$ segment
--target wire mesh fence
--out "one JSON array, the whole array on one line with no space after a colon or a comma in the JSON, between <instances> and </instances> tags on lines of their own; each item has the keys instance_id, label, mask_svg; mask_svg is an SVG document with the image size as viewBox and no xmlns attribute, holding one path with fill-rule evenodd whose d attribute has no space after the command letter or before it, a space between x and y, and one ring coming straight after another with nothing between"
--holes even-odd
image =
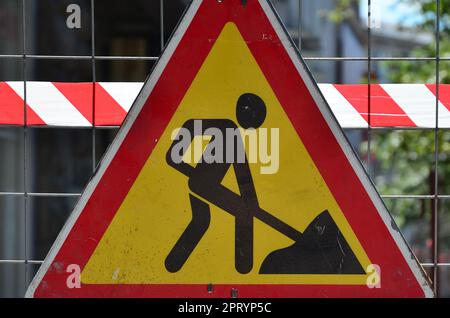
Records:
<instances>
[{"instance_id":1,"label":"wire mesh fence","mask_svg":"<svg viewBox=\"0 0 450 318\"><path fill-rule=\"evenodd\" d=\"M128 0L125 9L123 1L93 0L6 0L0 6L0 24L9 24L9 32L0 36L9 38L14 45L0 47L0 81L14 80L23 82L24 96L24 125L20 127L0 127L0 153L2 174L13 174L0 182L0 233L0 296L22 296L89 178L118 129L116 126L96 127L96 81L143 81L164 47L189 1L156 0L150 1ZM450 52L446 52L445 30L450 26L443 12L450 4L443 0L412 1L416 6L423 5L427 8L426 24L433 20L432 31L423 35L417 34L407 43L405 34L381 34L377 16L392 9L380 0L349 1L349 7L344 7L340 0L272 0L317 81L338 83L354 83L353 71L358 69L367 85L368 126L364 129L350 129L345 132L359 154L367 170L392 213L402 221L408 214L416 216L412 226L401 228L408 232L406 236L434 283L433 287L437 296L450 296L449 266L450 258L448 220L450 197L448 190L448 129L439 128L439 84L443 83ZM409 129L397 127L371 128L371 84L383 81L382 76L374 75L392 67L391 73L400 72L396 62L401 63L413 82L424 83L421 79L414 77L417 65L430 65L432 75L428 77L427 83L436 84L435 128ZM92 127L76 128L35 127L26 124L31 114L27 104L27 82L35 80L92 82ZM423 147L423 140L433 140L421 154L412 154L401 148L389 150L386 154L393 167L410 164L410 171L404 167L401 173L379 164L377 157L387 138L396 138L408 142L413 147ZM82 20L80 29L72 30L66 28L67 7L75 3L81 8ZM403 188L385 187L423 170L426 177L416 183L427 183L424 187ZM52 41L44 32L59 29L58 40ZM330 29L321 34L314 33L320 23L330 25ZM332 50L320 49L319 41L332 41ZM343 40L348 32L352 33L359 46ZM412 18L417 25L423 22L418 10ZM433 47L432 54L420 52L421 46ZM324 19L335 19L333 23L323 23ZM149 25L135 23L140 19ZM349 10L358 16L347 15ZM412 163L423 162L421 167Z\"/></svg>"}]
</instances>

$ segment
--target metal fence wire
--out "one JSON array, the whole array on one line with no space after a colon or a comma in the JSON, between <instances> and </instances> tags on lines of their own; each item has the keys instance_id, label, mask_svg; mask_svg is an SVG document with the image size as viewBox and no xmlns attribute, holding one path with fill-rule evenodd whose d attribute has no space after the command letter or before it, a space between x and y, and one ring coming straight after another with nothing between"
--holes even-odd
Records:
<instances>
[{"instance_id":1,"label":"metal fence wire","mask_svg":"<svg viewBox=\"0 0 450 318\"><path fill-rule=\"evenodd\" d=\"M23 265L23 275L16 276L7 282L0 282L0 288L25 291L39 266L43 261L43 257L35 258L36 253L31 253L30 246L33 239L30 229L30 220L33 216L29 207L33 201L42 198L64 198L75 201L80 195L80 191L41 191L32 185L30 169L34 166L36 150L34 144L37 140L32 137L37 130L54 130L56 134L64 133L65 128L49 127L28 127L27 122L27 83L30 79L31 69L36 70L36 64L45 61L61 61L57 63L76 63L80 60L90 64L91 79L93 83L98 82L99 63L114 61L142 61L153 64L159 57L158 55L134 54L103 55L97 47L98 43L96 27L99 25L97 9L100 3L104 4L107 0L75 0L71 1L59 0L65 7L72 2L81 3L90 10L89 50L84 54L48 54L48 52L31 52L28 48L33 41L35 25L30 25L31 3L36 2L45 3L47 0L11 0L20 10L21 23L20 30L21 52L0 52L0 63L20 63L24 92L24 125L20 129L21 139L20 146L23 160L9 164L20 165L22 172L23 191L0 191L0 199L7 198L21 200L19 213L23 213L21 229L13 229L23 234L24 250L23 257L9 259L0 257L0 265L17 264ZM364 36L365 56L315 56L310 54L303 57L309 65L319 62L344 63L348 62L365 63L367 71L368 107L368 126L364 129L357 129L358 134L365 136L368 158L363 158L365 166L370 176L374 177L374 163L371 157L375 133L389 134L406 129L393 127L379 128L371 128L371 83L375 82L371 75L376 63L404 61L430 63L435 64L436 103L435 128L416 128L415 131L424 131L433 135L434 147L432 165L428 169L434 173L430 194L394 193L382 194L383 199L395 201L412 200L430 202L431 210L430 221L430 256L426 261L420 260L432 279L435 294L439 296L441 291L439 275L442 269L450 268L450 262L439 262L440 244L440 220L444 212L439 210L441 206L440 201L450 200L450 193L442 193L438 176L440 169L440 148L439 137L444 129L439 127L439 86L441 79L442 64L450 61L450 57L446 56L441 57L441 39L440 32L442 28L440 16L442 0L435 0L435 18L433 40L435 44L434 56L401 57L373 55L373 9L378 0L369 0L365 3L367 19ZM82 136L90 136L90 173L94 172L104 149L99 149L99 139L104 137L106 131L112 131L106 143L110 142L118 126L96 127L94 123L90 128L71 128L71 131L82 131ZM175 1L169 0L159 0L159 12L153 14L154 19L159 25L159 38L152 38L153 52L155 46L161 53L172 29L167 27L166 20ZM307 31L304 27L305 11L305 3L314 1L304 0L294 0L298 9L295 14L297 26L289 28L301 52L306 42ZM34 172L33 179L40 178L45 171ZM93 119L95 122L95 93L92 102ZM276 5L288 0L273 0ZM41 231L46 232L46 224L42 224ZM0 244L15 244L6 240ZM447 290L449 282L442 282ZM178 1L187 6L189 1ZM78 189L69 185L65 189ZM120 2L128 7L131 3ZM330 0L332 4L339 0ZM0 226L9 227L8 223ZM65 147L72 147L69 143ZM282 19L286 18L280 13ZM130 26L132 34L133 26Z\"/></svg>"}]
</instances>

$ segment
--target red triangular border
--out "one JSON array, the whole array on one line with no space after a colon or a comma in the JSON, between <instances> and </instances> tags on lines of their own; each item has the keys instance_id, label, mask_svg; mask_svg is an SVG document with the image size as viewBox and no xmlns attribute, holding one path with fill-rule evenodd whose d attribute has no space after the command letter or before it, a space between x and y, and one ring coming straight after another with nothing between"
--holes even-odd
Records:
<instances>
[{"instance_id":1,"label":"red triangular border","mask_svg":"<svg viewBox=\"0 0 450 318\"><path fill-rule=\"evenodd\" d=\"M240 0L226 0L221 2L209 0L194 0L142 90L126 119L124 124L100 165L29 289L26 296L45 297L230 297L231 287L239 289L239 297L415 297L432 296L426 276L401 236L377 193L352 150L301 59L297 54L269 3L265 0L252 0L243 5ZM84 285L79 289L68 289L66 285L67 274L65 270L69 264L79 264L82 269L89 259L171 118L210 50L225 24L230 21L235 23L288 116L370 259L381 267L381 289L351 285L215 285L213 293L208 293L206 285L147 285Z\"/></svg>"}]
</instances>

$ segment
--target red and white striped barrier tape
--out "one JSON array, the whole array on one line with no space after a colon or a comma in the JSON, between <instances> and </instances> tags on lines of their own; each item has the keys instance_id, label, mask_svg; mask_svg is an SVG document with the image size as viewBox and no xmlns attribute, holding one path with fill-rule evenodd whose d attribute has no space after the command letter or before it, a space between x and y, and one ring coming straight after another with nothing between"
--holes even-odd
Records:
<instances>
[{"instance_id":1,"label":"red and white striped barrier tape","mask_svg":"<svg viewBox=\"0 0 450 318\"><path fill-rule=\"evenodd\" d=\"M142 83L102 82L95 84L95 94L92 83L26 82L27 117L26 124L30 126L40 125L78 127L92 126L94 122L96 126L113 126L121 124L142 86ZM371 84L370 122L372 127L406 127L429 128L435 127L436 109L436 85L430 84ZM369 119L368 102L368 85L361 84L351 85L319 84L321 90L336 117L343 128L367 128ZM0 82L0 125L24 125L24 82ZM450 128L450 85L443 84L439 85L438 122L440 128ZM94 116L94 94L95 96L95 121Z\"/></svg>"}]
</instances>

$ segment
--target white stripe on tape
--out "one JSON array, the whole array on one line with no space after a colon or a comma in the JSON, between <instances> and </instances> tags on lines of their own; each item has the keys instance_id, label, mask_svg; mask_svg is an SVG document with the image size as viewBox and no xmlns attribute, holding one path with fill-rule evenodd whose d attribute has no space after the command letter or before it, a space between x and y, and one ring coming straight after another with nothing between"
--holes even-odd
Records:
<instances>
[{"instance_id":1,"label":"white stripe on tape","mask_svg":"<svg viewBox=\"0 0 450 318\"><path fill-rule=\"evenodd\" d=\"M66 126L91 126L91 124L51 82L26 82L26 102L47 125ZM6 82L23 100L24 98L24 87L23 82Z\"/></svg>"},{"instance_id":2,"label":"white stripe on tape","mask_svg":"<svg viewBox=\"0 0 450 318\"><path fill-rule=\"evenodd\" d=\"M436 126L436 96L423 84L379 84L390 96L405 112L418 127L424 127L431 128ZM450 124L450 111L440 102L438 103L439 121L439 127L448 127Z\"/></svg>"},{"instance_id":3,"label":"white stripe on tape","mask_svg":"<svg viewBox=\"0 0 450 318\"><path fill-rule=\"evenodd\" d=\"M341 126L347 128L364 128L368 126L368 123L364 119L357 111L341 93L335 88L333 84L318 84L321 91Z\"/></svg>"},{"instance_id":4,"label":"white stripe on tape","mask_svg":"<svg viewBox=\"0 0 450 318\"><path fill-rule=\"evenodd\" d=\"M99 83L112 98L127 112L128 112L141 89L144 83L140 82L101 82Z\"/></svg>"}]
</instances>

